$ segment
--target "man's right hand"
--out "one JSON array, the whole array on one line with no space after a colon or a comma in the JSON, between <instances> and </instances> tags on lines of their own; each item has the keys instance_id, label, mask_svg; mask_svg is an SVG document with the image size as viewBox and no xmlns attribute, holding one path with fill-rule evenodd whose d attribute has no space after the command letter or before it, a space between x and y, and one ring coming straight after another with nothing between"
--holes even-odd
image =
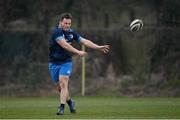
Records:
<instances>
[{"instance_id":1,"label":"man's right hand","mask_svg":"<svg viewBox=\"0 0 180 120\"><path fill-rule=\"evenodd\" d=\"M87 52L81 51L79 51L78 54L79 56L83 57L87 55Z\"/></svg>"}]
</instances>

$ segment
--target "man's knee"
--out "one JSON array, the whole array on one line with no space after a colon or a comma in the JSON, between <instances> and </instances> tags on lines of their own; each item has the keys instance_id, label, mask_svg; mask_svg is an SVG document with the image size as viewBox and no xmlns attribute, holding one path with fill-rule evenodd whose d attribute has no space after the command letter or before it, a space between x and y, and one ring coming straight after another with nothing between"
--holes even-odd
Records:
<instances>
[{"instance_id":1,"label":"man's knee","mask_svg":"<svg viewBox=\"0 0 180 120\"><path fill-rule=\"evenodd\" d=\"M61 89L67 87L69 78L68 76L60 76L59 78Z\"/></svg>"}]
</instances>

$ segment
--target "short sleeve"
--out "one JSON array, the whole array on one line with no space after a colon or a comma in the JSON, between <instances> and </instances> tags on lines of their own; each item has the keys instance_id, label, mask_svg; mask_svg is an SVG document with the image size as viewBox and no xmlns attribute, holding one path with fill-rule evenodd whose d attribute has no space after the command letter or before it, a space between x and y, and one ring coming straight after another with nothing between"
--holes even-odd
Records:
<instances>
[{"instance_id":1,"label":"short sleeve","mask_svg":"<svg viewBox=\"0 0 180 120\"><path fill-rule=\"evenodd\" d=\"M75 40L79 43L81 39L81 36L75 31L73 31L74 35L74 40Z\"/></svg>"},{"instance_id":2,"label":"short sleeve","mask_svg":"<svg viewBox=\"0 0 180 120\"><path fill-rule=\"evenodd\" d=\"M63 33L61 31L57 31L54 33L54 37L55 41L61 40L65 38Z\"/></svg>"}]
</instances>

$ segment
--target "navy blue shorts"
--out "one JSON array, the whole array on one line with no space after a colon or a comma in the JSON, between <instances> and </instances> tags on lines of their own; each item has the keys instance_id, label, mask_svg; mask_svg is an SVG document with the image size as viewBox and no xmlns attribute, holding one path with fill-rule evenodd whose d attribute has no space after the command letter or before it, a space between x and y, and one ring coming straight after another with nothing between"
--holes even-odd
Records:
<instances>
[{"instance_id":1,"label":"navy blue shorts","mask_svg":"<svg viewBox=\"0 0 180 120\"><path fill-rule=\"evenodd\" d=\"M63 75L64 76L70 76L72 71L72 62L66 62L68 63L59 64L49 63L49 71L51 78L54 82L58 82L59 80L59 76Z\"/></svg>"}]
</instances>

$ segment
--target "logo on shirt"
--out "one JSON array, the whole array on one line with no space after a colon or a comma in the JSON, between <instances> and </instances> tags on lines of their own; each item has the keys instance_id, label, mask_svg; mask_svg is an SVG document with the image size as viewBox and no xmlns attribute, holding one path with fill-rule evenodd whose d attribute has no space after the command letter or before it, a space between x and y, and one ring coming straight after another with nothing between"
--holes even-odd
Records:
<instances>
[{"instance_id":1,"label":"logo on shirt","mask_svg":"<svg viewBox=\"0 0 180 120\"><path fill-rule=\"evenodd\" d=\"M69 36L72 40L73 38L73 34L70 34Z\"/></svg>"}]
</instances>

